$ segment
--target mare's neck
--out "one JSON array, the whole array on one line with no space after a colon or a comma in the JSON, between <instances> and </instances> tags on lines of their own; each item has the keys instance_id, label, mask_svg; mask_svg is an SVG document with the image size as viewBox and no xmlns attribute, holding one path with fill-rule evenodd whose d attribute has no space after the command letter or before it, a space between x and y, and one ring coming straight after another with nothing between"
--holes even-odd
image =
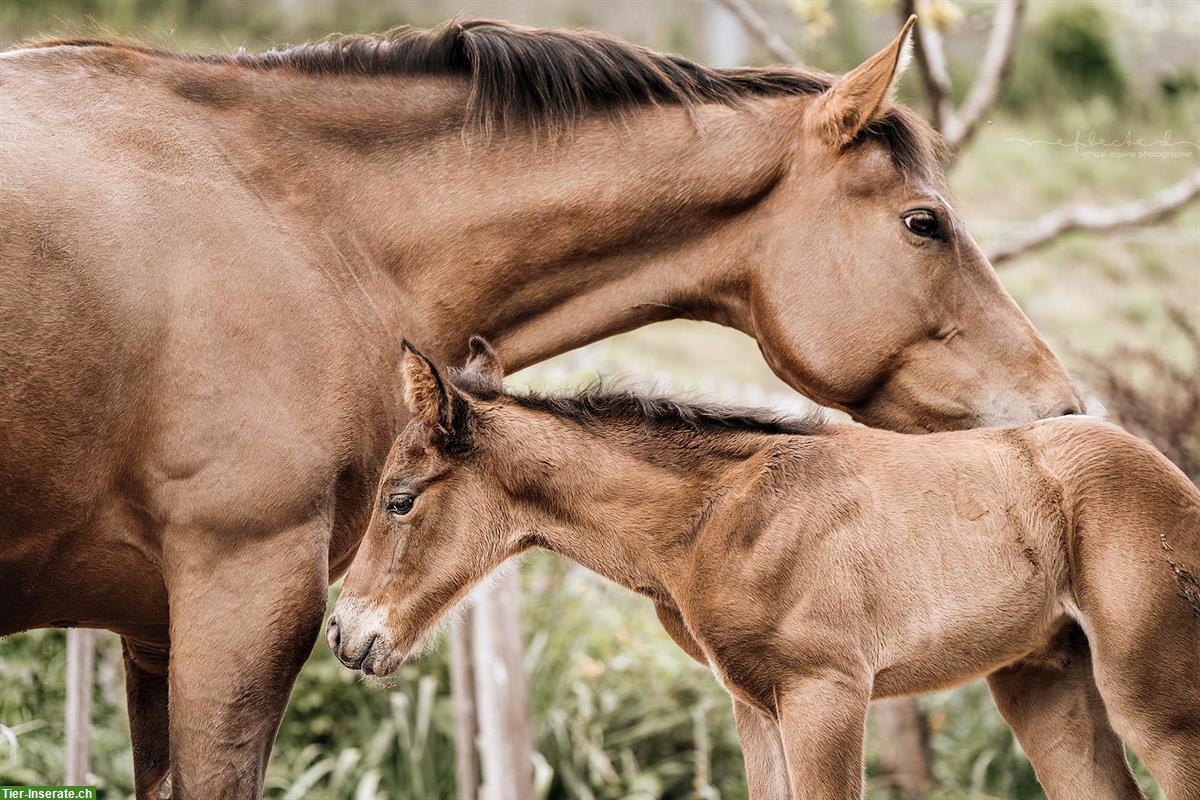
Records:
<instances>
[{"instance_id":1,"label":"mare's neck","mask_svg":"<svg viewBox=\"0 0 1200 800\"><path fill-rule=\"evenodd\" d=\"M340 254L351 251L395 284L394 300L404 309L394 321L442 360L459 360L469 333L483 334L494 342L512 370L595 340L654 321L687 315L735 324L742 311L739 237L756 207L785 171L794 136L785 100L753 99L742 109L706 105L690 115L680 107L634 109L618 119L594 117L580 123L570 135L495 134L489 139L461 128L465 99L464 83L455 79L365 78L317 95L321 113L287 114L288 152L319 174L319 204L327 210L322 225L346 225L355 243Z\"/></svg>"}]
</instances>

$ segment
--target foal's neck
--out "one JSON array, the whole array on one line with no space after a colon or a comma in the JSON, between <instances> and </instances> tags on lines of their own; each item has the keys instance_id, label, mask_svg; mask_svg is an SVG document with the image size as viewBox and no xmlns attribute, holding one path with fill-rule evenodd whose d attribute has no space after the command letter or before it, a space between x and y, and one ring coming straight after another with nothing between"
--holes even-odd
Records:
<instances>
[{"instance_id":1,"label":"foal's neck","mask_svg":"<svg viewBox=\"0 0 1200 800\"><path fill-rule=\"evenodd\" d=\"M511 471L537 485L516 487L516 495L537 494L542 517L533 523L536 544L563 555L616 582L668 603L708 525L750 495L770 470L781 437L748 432L686 432L660 433L639 425L636 430L621 426L598 425L593 429L551 438L542 452L525 437L519 450L525 462L554 465L549 470L523 467Z\"/></svg>"},{"instance_id":2,"label":"foal's neck","mask_svg":"<svg viewBox=\"0 0 1200 800\"><path fill-rule=\"evenodd\" d=\"M746 107L703 106L690 113L680 106L632 109L619 118L589 117L569 133L497 132L489 138L461 127L466 101L465 84L458 79L410 78L365 78L317 96L324 105L319 116L290 114L289 153L299 144L313 154L309 162L333 178L322 182L323 204L334 206L330 215L347 221L357 243L400 285L407 323L433 355L452 363L464 356L465 332L483 334L496 343L510 370L649 322L687 315L730 323L739 283L739 225L782 175L792 146L795 99L748 98Z\"/></svg>"}]
</instances>

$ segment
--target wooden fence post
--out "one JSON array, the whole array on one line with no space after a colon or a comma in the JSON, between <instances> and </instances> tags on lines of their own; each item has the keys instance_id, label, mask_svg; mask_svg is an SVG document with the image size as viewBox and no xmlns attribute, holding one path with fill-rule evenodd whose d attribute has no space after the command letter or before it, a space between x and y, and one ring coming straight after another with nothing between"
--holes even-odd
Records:
<instances>
[{"instance_id":1,"label":"wooden fence post","mask_svg":"<svg viewBox=\"0 0 1200 800\"><path fill-rule=\"evenodd\" d=\"M479 598L473 612L473 637L476 698L479 723L483 785L478 793L479 800L533 800L532 730L519 620L520 603L519 574L513 571L498 583L491 592Z\"/></svg>"},{"instance_id":2,"label":"wooden fence post","mask_svg":"<svg viewBox=\"0 0 1200 800\"><path fill-rule=\"evenodd\" d=\"M477 752L477 739L478 727L472 639L473 611L468 609L450 631L451 667L451 683L455 725L456 771L457 794L458 800L477 800L479 779Z\"/></svg>"},{"instance_id":3,"label":"wooden fence post","mask_svg":"<svg viewBox=\"0 0 1200 800\"><path fill-rule=\"evenodd\" d=\"M94 667L94 631L90 629L74 628L67 631L66 679L66 712L65 716L66 752L65 785L87 785L90 760L92 690Z\"/></svg>"}]
</instances>

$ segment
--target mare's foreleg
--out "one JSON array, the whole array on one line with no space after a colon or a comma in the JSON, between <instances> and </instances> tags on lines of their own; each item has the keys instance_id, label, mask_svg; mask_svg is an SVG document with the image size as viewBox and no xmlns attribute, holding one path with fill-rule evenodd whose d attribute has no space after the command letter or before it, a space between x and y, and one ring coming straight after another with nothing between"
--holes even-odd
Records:
<instances>
[{"instance_id":1,"label":"mare's foreleg","mask_svg":"<svg viewBox=\"0 0 1200 800\"><path fill-rule=\"evenodd\" d=\"M789 800L790 796L785 760L778 725L766 715L735 699L734 704L735 719L744 760L749 800ZM691 635L677 610L657 603L656 613L665 630L682 649L704 666L709 667L707 659Z\"/></svg>"},{"instance_id":2,"label":"mare's foreleg","mask_svg":"<svg viewBox=\"0 0 1200 800\"><path fill-rule=\"evenodd\" d=\"M170 608L170 741L173 797L179 800L198 798L259 798L268 758L296 676L311 650L320 629L326 599L328 528L320 519L269 535L219 534L209 531L178 530L167 533L164 557Z\"/></svg>"},{"instance_id":3,"label":"mare's foreleg","mask_svg":"<svg viewBox=\"0 0 1200 800\"><path fill-rule=\"evenodd\" d=\"M132 746L135 793L138 800L155 800L170 797L170 783L168 779L170 750L168 706L168 650L166 645L151 645L122 638L127 701Z\"/></svg>"}]
</instances>

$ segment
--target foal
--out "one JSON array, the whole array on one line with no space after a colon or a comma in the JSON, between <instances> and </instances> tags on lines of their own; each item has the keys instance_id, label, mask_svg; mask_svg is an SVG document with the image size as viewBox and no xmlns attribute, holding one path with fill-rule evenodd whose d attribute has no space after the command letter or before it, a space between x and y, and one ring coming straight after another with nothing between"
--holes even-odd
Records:
<instances>
[{"instance_id":1,"label":"foal","mask_svg":"<svg viewBox=\"0 0 1200 800\"><path fill-rule=\"evenodd\" d=\"M374 674L392 673L411 652L436 619L501 562L534 545L552 550L652 599L667 631L689 654L709 666L733 697L753 798L860 798L864 722L871 699L932 691L987 674L997 703L1029 754L1051 798L1139 798L1117 732L1148 766L1171 800L1196 800L1200 792L1200 491L1155 450L1108 423L1074 416L1018 427L915 436L694 405L595 388L571 397L504 393L501 366L488 344L475 337L466 369L445 374L406 344L404 361L405 399L415 418L392 448L364 544L346 579L329 631L329 642L344 664Z\"/></svg>"}]
</instances>

